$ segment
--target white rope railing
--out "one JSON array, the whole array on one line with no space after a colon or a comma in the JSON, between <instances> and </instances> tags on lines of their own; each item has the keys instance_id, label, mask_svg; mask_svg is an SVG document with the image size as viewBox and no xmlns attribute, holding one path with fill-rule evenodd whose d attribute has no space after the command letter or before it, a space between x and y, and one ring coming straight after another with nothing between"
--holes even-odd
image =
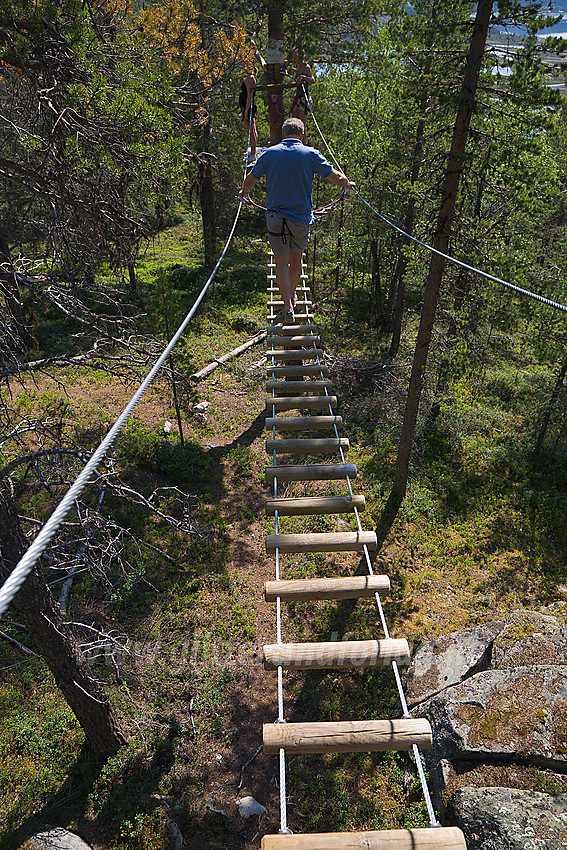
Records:
<instances>
[{"instance_id":1,"label":"white rope railing","mask_svg":"<svg viewBox=\"0 0 567 850\"><path fill-rule=\"evenodd\" d=\"M364 198L356 188L352 187L352 190L368 208L386 224L414 243L458 266L481 276L491 281L499 284L519 294L523 295L560 311L567 312L567 306L509 282L482 270L441 251L415 237L404 230L379 212ZM343 171L327 142L321 130L312 109L311 115L318 131L331 157L339 170Z\"/></svg>"}]
</instances>

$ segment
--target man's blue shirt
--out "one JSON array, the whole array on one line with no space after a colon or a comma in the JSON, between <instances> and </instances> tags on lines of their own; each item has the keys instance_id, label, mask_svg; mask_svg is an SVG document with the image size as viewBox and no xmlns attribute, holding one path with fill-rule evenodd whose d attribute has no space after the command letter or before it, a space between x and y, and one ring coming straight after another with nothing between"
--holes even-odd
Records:
<instances>
[{"instance_id":1,"label":"man's blue shirt","mask_svg":"<svg viewBox=\"0 0 567 850\"><path fill-rule=\"evenodd\" d=\"M261 155L252 169L251 174L258 179L266 175L267 199L266 205L268 211L274 211L284 218L304 224L310 224L314 219L312 211L312 186L315 173L325 178L334 170L332 166L319 151L303 144L299 139L287 138L277 145L269 148Z\"/></svg>"}]
</instances>

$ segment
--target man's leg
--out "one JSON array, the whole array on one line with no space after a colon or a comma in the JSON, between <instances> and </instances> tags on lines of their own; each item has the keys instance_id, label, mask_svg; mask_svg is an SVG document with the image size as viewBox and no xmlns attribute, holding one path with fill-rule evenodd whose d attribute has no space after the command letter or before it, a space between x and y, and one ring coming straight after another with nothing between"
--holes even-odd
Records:
<instances>
[{"instance_id":1,"label":"man's leg","mask_svg":"<svg viewBox=\"0 0 567 850\"><path fill-rule=\"evenodd\" d=\"M290 249L289 254L289 268L290 290L290 297L292 300L301 277L302 269L302 264L303 250L296 250Z\"/></svg>"},{"instance_id":2,"label":"man's leg","mask_svg":"<svg viewBox=\"0 0 567 850\"><path fill-rule=\"evenodd\" d=\"M298 253L294 251L289 251L279 255L275 255L276 273L276 282L278 286L281 298L284 303L284 311L288 312L292 312L292 296L290 276L290 255ZM293 289L297 286L297 280Z\"/></svg>"}]
</instances>

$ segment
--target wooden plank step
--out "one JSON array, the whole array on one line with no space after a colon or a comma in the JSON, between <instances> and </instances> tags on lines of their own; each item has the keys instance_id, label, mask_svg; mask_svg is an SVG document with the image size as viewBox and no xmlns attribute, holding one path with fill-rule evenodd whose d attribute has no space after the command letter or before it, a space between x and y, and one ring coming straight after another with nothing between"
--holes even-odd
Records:
<instances>
[{"instance_id":1,"label":"wooden plank step","mask_svg":"<svg viewBox=\"0 0 567 850\"><path fill-rule=\"evenodd\" d=\"M316 416L284 417L284 416L269 417L265 419L266 428L270 428L274 427L279 431L293 431L331 429L335 427L340 428L343 424L343 420L341 416L325 415L318 415Z\"/></svg>"},{"instance_id":2,"label":"wooden plank step","mask_svg":"<svg viewBox=\"0 0 567 850\"><path fill-rule=\"evenodd\" d=\"M284 361L297 359L302 360L313 360L319 358L323 358L324 354L324 350L320 348L302 348L300 349L270 349L266 351L266 357Z\"/></svg>"},{"instance_id":3,"label":"wooden plank step","mask_svg":"<svg viewBox=\"0 0 567 850\"><path fill-rule=\"evenodd\" d=\"M265 835L262 839L261 850L467 850L463 832L457 827L429 827L406 830L385 830L361 832L333 833L325 833L306 835Z\"/></svg>"},{"instance_id":4,"label":"wooden plank step","mask_svg":"<svg viewBox=\"0 0 567 850\"><path fill-rule=\"evenodd\" d=\"M265 443L265 449L267 454L271 455L274 451L278 454L299 454L318 455L338 452L340 448L347 452L349 448L349 442L348 438L340 438L333 437L329 438L281 439L268 439Z\"/></svg>"},{"instance_id":5,"label":"wooden plank step","mask_svg":"<svg viewBox=\"0 0 567 850\"><path fill-rule=\"evenodd\" d=\"M347 478L356 478L357 474L357 468L355 464L304 464L300 465L284 465L267 467L265 471L266 480L270 481L276 478L280 481L302 481L325 480L342 480Z\"/></svg>"},{"instance_id":6,"label":"wooden plank step","mask_svg":"<svg viewBox=\"0 0 567 850\"><path fill-rule=\"evenodd\" d=\"M297 311L294 315L295 322L293 323L302 321L309 322L312 320L313 316L306 312L297 313ZM274 320L281 311L273 311L267 315L266 320L269 323L273 323Z\"/></svg>"},{"instance_id":7,"label":"wooden plank step","mask_svg":"<svg viewBox=\"0 0 567 850\"><path fill-rule=\"evenodd\" d=\"M268 374L275 377L296 376L306 375L307 376L319 376L326 377L328 374L328 368L320 364L310 364L304 365L301 361L296 365L291 365L279 366L267 364L266 369Z\"/></svg>"},{"instance_id":8,"label":"wooden plank step","mask_svg":"<svg viewBox=\"0 0 567 850\"><path fill-rule=\"evenodd\" d=\"M296 287L296 294L303 292L310 292L310 285L301 285L301 284ZM267 293L279 293L279 287L276 285L271 285L267 287ZM268 280L272 280L275 279L271 276L268 276Z\"/></svg>"},{"instance_id":9,"label":"wooden plank step","mask_svg":"<svg viewBox=\"0 0 567 850\"><path fill-rule=\"evenodd\" d=\"M274 408L278 410L308 409L324 409L328 411L329 407L334 408L338 406L337 396L323 395L318 396L303 396L287 397L267 396L265 404L268 411Z\"/></svg>"},{"instance_id":10,"label":"wooden plank step","mask_svg":"<svg viewBox=\"0 0 567 850\"><path fill-rule=\"evenodd\" d=\"M277 547L281 553L327 552L346 551L362 552L365 545L370 550L377 550L377 540L375 532L367 531L357 532L339 532L267 535L266 540L266 553L275 553Z\"/></svg>"},{"instance_id":11,"label":"wooden plank step","mask_svg":"<svg viewBox=\"0 0 567 850\"><path fill-rule=\"evenodd\" d=\"M266 582L264 586L265 602L274 602L279 596L284 602L299 601L309 601L357 598L373 598L377 592L382 595L389 593L390 583L388 576L382 575L358 576L270 581Z\"/></svg>"},{"instance_id":12,"label":"wooden plank step","mask_svg":"<svg viewBox=\"0 0 567 850\"><path fill-rule=\"evenodd\" d=\"M312 300L301 299L297 299L294 306L294 312L298 308L312 306L313 304ZM284 306L283 300L267 300L267 306L271 308L277 308L277 310L282 310Z\"/></svg>"},{"instance_id":13,"label":"wooden plank step","mask_svg":"<svg viewBox=\"0 0 567 850\"><path fill-rule=\"evenodd\" d=\"M267 381L265 387L268 392L273 391L277 393L320 392L323 390L332 388L332 380L323 380L291 381L284 382L280 381Z\"/></svg>"},{"instance_id":14,"label":"wooden plank step","mask_svg":"<svg viewBox=\"0 0 567 850\"><path fill-rule=\"evenodd\" d=\"M330 753L404 751L410 750L414 744L425 750L432 747L432 732L430 724L426 719L406 719L356 721L279 723L263 724L263 750L266 754L276 753L283 748L289 753Z\"/></svg>"},{"instance_id":15,"label":"wooden plank step","mask_svg":"<svg viewBox=\"0 0 567 850\"><path fill-rule=\"evenodd\" d=\"M268 338L268 342L271 341L272 332L279 336L293 336L311 333L317 334L317 324L309 323L305 325L269 325L267 328Z\"/></svg>"},{"instance_id":16,"label":"wooden plank step","mask_svg":"<svg viewBox=\"0 0 567 850\"><path fill-rule=\"evenodd\" d=\"M390 639L377 640L347 641L264 645L263 650L265 670L274 670L280 666L285 669L332 669L372 667L387 667L394 661L400 664L409 664L410 656L409 646L405 639Z\"/></svg>"},{"instance_id":17,"label":"wooden plank step","mask_svg":"<svg viewBox=\"0 0 567 850\"><path fill-rule=\"evenodd\" d=\"M268 499L265 504L266 515L273 516L277 510L280 516L294 516L351 513L356 509L361 511L365 510L365 497L361 495L344 495L342 496L320 496Z\"/></svg>"},{"instance_id":18,"label":"wooden plank step","mask_svg":"<svg viewBox=\"0 0 567 850\"><path fill-rule=\"evenodd\" d=\"M278 345L289 348L296 348L300 346L309 346L313 345L318 346L320 343L320 336L308 334L286 335L276 335L272 336L268 335L267 341L271 343L273 346ZM274 329L275 335L282 329L275 325ZM296 331L300 329L297 327Z\"/></svg>"}]
</instances>

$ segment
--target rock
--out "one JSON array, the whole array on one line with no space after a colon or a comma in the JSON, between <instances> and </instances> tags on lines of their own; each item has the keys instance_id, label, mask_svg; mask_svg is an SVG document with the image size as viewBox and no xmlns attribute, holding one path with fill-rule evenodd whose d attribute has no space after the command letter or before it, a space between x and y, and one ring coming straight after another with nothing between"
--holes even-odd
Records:
<instances>
[{"instance_id":1,"label":"rock","mask_svg":"<svg viewBox=\"0 0 567 850\"><path fill-rule=\"evenodd\" d=\"M172 424L170 421L166 420L164 423L163 428L164 433L168 434L171 432L172 428Z\"/></svg>"},{"instance_id":2,"label":"rock","mask_svg":"<svg viewBox=\"0 0 567 850\"><path fill-rule=\"evenodd\" d=\"M555 617L526 610L521 610L515 612L505 620L505 628L501 630L493 645L492 667L498 668L509 650L514 646L532 636L538 634L552 634L560 631L561 627L559 622Z\"/></svg>"},{"instance_id":3,"label":"rock","mask_svg":"<svg viewBox=\"0 0 567 850\"><path fill-rule=\"evenodd\" d=\"M452 820L463 830L468 850L564 850L567 835L567 794L553 796L537 792L496 787L478 788L465 787L455 792L449 800L447 810Z\"/></svg>"},{"instance_id":4,"label":"rock","mask_svg":"<svg viewBox=\"0 0 567 850\"><path fill-rule=\"evenodd\" d=\"M460 682L480 671L489 668L493 642L496 637L505 627L505 623L497 622L452 633L424 644L416 653L407 672L406 683L406 697L409 704L414 705L431 697L443 689Z\"/></svg>"},{"instance_id":5,"label":"rock","mask_svg":"<svg viewBox=\"0 0 567 850\"><path fill-rule=\"evenodd\" d=\"M259 803L251 796L246 796L237 801L239 812L242 818L246 819L253 816L262 814L266 812L266 808Z\"/></svg>"},{"instance_id":6,"label":"rock","mask_svg":"<svg viewBox=\"0 0 567 850\"><path fill-rule=\"evenodd\" d=\"M216 802L210 797L206 802L206 808L210 811L214 813L229 819L225 811L217 807Z\"/></svg>"},{"instance_id":7,"label":"rock","mask_svg":"<svg viewBox=\"0 0 567 850\"><path fill-rule=\"evenodd\" d=\"M549 632L536 634L523 638L502 653L498 653L498 669L507 669L520 666L542 665L567 665L567 630L563 629L557 632Z\"/></svg>"},{"instance_id":8,"label":"rock","mask_svg":"<svg viewBox=\"0 0 567 850\"><path fill-rule=\"evenodd\" d=\"M173 850L181 850L183 846L183 837L178 825L175 821L169 820L166 823L166 828L172 839L172 846Z\"/></svg>"},{"instance_id":9,"label":"rock","mask_svg":"<svg viewBox=\"0 0 567 850\"><path fill-rule=\"evenodd\" d=\"M85 841L75 834L61 827L53 827L32 836L25 844L26 850L91 850L90 846Z\"/></svg>"},{"instance_id":10,"label":"rock","mask_svg":"<svg viewBox=\"0 0 567 850\"><path fill-rule=\"evenodd\" d=\"M206 401L202 401L192 406L191 412L195 414L200 413L205 413L208 407L210 406L210 402Z\"/></svg>"},{"instance_id":11,"label":"rock","mask_svg":"<svg viewBox=\"0 0 567 850\"><path fill-rule=\"evenodd\" d=\"M442 691L421 706L420 714L428 718L432 724L435 751L444 758L458 758L518 761L565 772L567 768L567 668L556 666L538 666L480 672L463 682Z\"/></svg>"},{"instance_id":12,"label":"rock","mask_svg":"<svg viewBox=\"0 0 567 850\"><path fill-rule=\"evenodd\" d=\"M205 425L207 422L207 418L205 414L203 413L196 413L195 416L195 420L200 424Z\"/></svg>"}]
</instances>

